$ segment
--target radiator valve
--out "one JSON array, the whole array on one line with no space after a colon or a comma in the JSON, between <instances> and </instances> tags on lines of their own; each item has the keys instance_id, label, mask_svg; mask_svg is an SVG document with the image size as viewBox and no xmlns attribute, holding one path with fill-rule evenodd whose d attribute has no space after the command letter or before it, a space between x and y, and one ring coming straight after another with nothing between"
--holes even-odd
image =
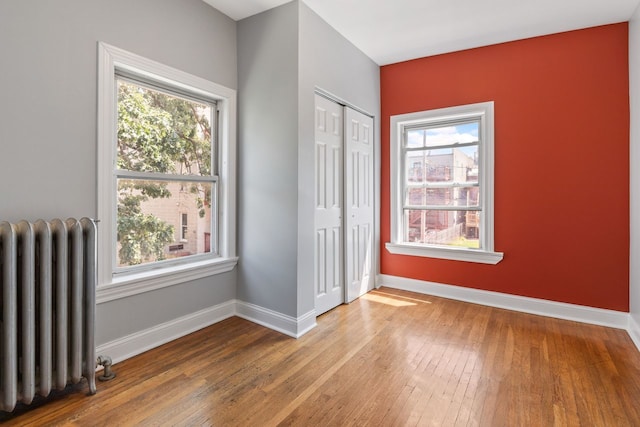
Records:
<instances>
[{"instance_id":1,"label":"radiator valve","mask_svg":"<svg viewBox=\"0 0 640 427\"><path fill-rule=\"evenodd\" d=\"M116 377L116 373L112 371L112 359L108 356L99 356L97 360L97 365L103 366L104 369L102 375L97 378L101 381L108 381Z\"/></svg>"}]
</instances>

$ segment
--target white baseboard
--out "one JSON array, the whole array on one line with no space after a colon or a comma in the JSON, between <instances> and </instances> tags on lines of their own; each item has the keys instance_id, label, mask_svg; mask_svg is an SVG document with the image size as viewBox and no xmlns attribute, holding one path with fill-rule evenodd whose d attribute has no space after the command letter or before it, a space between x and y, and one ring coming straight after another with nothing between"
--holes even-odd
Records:
<instances>
[{"instance_id":1,"label":"white baseboard","mask_svg":"<svg viewBox=\"0 0 640 427\"><path fill-rule=\"evenodd\" d=\"M383 286L462 301L493 307L562 319L628 330L629 320L629 313L589 307L546 300L475 289L386 275L378 275L376 286Z\"/></svg>"},{"instance_id":2,"label":"white baseboard","mask_svg":"<svg viewBox=\"0 0 640 427\"><path fill-rule=\"evenodd\" d=\"M235 300L226 302L123 337L98 346L96 350L97 355L110 356L114 364L206 327L235 315L297 339L316 326L316 318L314 309L297 319L265 308Z\"/></svg>"},{"instance_id":3,"label":"white baseboard","mask_svg":"<svg viewBox=\"0 0 640 427\"><path fill-rule=\"evenodd\" d=\"M638 349L639 351L640 349L640 324L635 320L634 316L630 315L629 314L629 319L628 332L631 338Z\"/></svg>"},{"instance_id":4,"label":"white baseboard","mask_svg":"<svg viewBox=\"0 0 640 427\"><path fill-rule=\"evenodd\" d=\"M110 356L114 364L233 316L237 316L277 331L294 338L300 337L316 326L315 309L297 318L255 305L236 300L232 300L115 340L98 346L95 354ZM489 306L545 316L599 325L627 330L636 346L640 351L640 325L627 313L506 294L385 275L378 275L375 286L383 286Z\"/></svg>"},{"instance_id":5,"label":"white baseboard","mask_svg":"<svg viewBox=\"0 0 640 427\"><path fill-rule=\"evenodd\" d=\"M171 341L235 315L235 301L231 300L222 304L211 307L135 333L98 346L96 350L96 355L106 355L112 358L114 364Z\"/></svg>"},{"instance_id":6,"label":"white baseboard","mask_svg":"<svg viewBox=\"0 0 640 427\"><path fill-rule=\"evenodd\" d=\"M315 309L298 318L291 317L253 304L237 301L236 304L236 314L237 316L277 331L297 339L316 326L316 322Z\"/></svg>"}]
</instances>

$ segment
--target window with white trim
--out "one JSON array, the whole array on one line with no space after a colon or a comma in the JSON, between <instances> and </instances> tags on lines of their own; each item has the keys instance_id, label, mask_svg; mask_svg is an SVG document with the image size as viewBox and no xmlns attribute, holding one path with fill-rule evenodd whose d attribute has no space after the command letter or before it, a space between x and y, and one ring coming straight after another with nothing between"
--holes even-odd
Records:
<instances>
[{"instance_id":1,"label":"window with white trim","mask_svg":"<svg viewBox=\"0 0 640 427\"><path fill-rule=\"evenodd\" d=\"M181 221L180 240L183 241L187 241L188 237L188 214L186 213L182 213L181 216ZM206 250L206 252L210 252L210 248L209 250Z\"/></svg>"},{"instance_id":2,"label":"window with white trim","mask_svg":"<svg viewBox=\"0 0 640 427\"><path fill-rule=\"evenodd\" d=\"M385 245L390 253L494 264L502 259L503 254L494 252L493 241L493 133L493 102L481 103L391 116L391 241Z\"/></svg>"},{"instance_id":3,"label":"window with white trim","mask_svg":"<svg viewBox=\"0 0 640 427\"><path fill-rule=\"evenodd\" d=\"M215 99L175 88L171 83L156 83L143 76L121 73L116 68L117 102L117 121L116 160L113 173L116 180L116 271L137 266L152 265L173 259L188 257L213 257L217 255L215 244L205 252L205 235L210 234L216 243L217 194L216 127L217 103ZM187 241L187 215L185 210L200 219L194 225L194 239ZM175 224L176 216L180 216L180 223Z\"/></svg>"},{"instance_id":4,"label":"window with white trim","mask_svg":"<svg viewBox=\"0 0 640 427\"><path fill-rule=\"evenodd\" d=\"M98 204L100 249L99 276L100 284L105 286L145 282L141 292L148 286L159 287L184 281L179 272L189 271L188 278L192 279L230 270L235 264L235 173L235 91L206 80L100 42L99 48L98 165L99 200Z\"/></svg>"}]
</instances>

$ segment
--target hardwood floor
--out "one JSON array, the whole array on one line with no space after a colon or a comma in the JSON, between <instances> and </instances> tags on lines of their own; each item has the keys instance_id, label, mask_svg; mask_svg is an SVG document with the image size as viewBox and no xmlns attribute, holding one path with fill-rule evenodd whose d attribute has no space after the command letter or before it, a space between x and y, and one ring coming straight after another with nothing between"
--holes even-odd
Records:
<instances>
[{"instance_id":1,"label":"hardwood floor","mask_svg":"<svg viewBox=\"0 0 640 427\"><path fill-rule=\"evenodd\" d=\"M5 424L31 426L51 425L110 426L116 425L321 426L369 425L378 426L640 426L640 354L625 331L535 316L390 289L382 287L347 306L341 306L318 318L318 326L298 341L239 318L232 318L116 365L117 379L99 384L97 395L85 397L86 387L57 396L48 403L5 418Z\"/></svg>"}]
</instances>

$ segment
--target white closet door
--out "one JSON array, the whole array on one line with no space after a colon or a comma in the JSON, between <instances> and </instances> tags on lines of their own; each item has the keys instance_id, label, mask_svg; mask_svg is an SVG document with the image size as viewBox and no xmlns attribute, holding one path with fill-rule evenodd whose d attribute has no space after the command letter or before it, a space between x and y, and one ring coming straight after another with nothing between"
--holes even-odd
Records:
<instances>
[{"instance_id":1,"label":"white closet door","mask_svg":"<svg viewBox=\"0 0 640 427\"><path fill-rule=\"evenodd\" d=\"M315 292L316 298L315 307L317 316L344 302L343 247L342 221L343 175L343 107L316 94L315 135L315 235L314 239L315 251Z\"/></svg>"},{"instance_id":2,"label":"white closet door","mask_svg":"<svg viewBox=\"0 0 640 427\"><path fill-rule=\"evenodd\" d=\"M346 301L350 302L372 289L374 282L374 163L373 118L346 107L345 114L345 218L344 226L346 235L345 261L346 267L346 282L347 288Z\"/></svg>"}]
</instances>

